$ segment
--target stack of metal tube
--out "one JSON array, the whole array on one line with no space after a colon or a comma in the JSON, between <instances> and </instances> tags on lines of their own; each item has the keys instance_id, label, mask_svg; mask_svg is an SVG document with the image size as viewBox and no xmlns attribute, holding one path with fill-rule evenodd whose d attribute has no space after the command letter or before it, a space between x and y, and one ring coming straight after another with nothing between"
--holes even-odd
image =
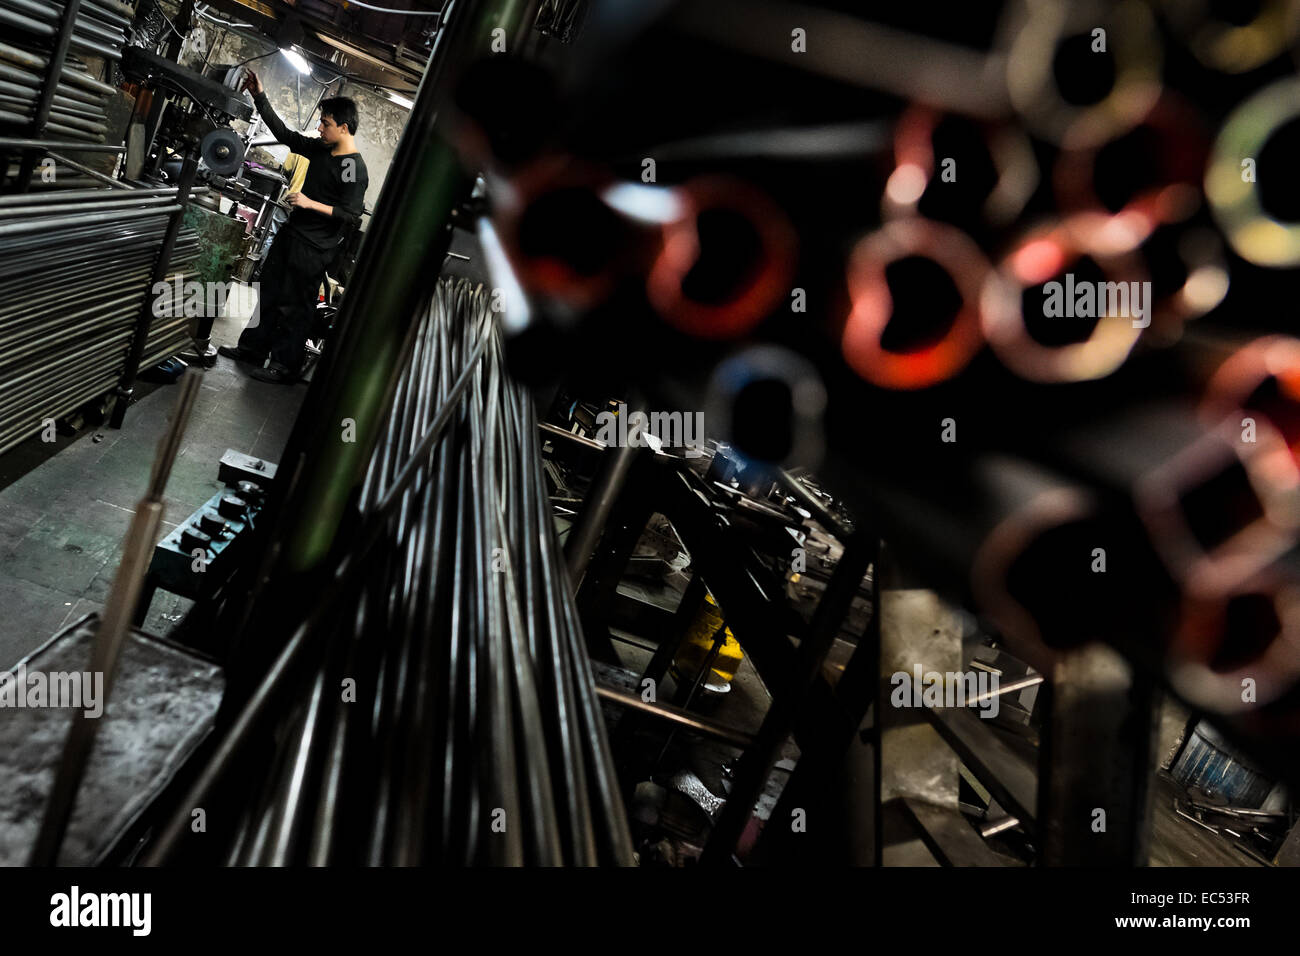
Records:
<instances>
[{"instance_id":1,"label":"stack of metal tube","mask_svg":"<svg viewBox=\"0 0 1300 956\"><path fill-rule=\"evenodd\" d=\"M501 346L484 289L465 280L441 279L419 322L396 393L393 414L361 490L362 547L347 559L356 572L323 601L336 609L314 617L322 638L285 711L260 793L253 792L226 861L235 864L336 864L631 865L635 861L593 681L560 555L541 471L536 425L529 396L505 373Z\"/></svg>"},{"instance_id":2,"label":"stack of metal tube","mask_svg":"<svg viewBox=\"0 0 1300 956\"><path fill-rule=\"evenodd\" d=\"M75 190L0 197L0 453L38 431L47 420L58 418L112 389L122 374L137 321L150 295L149 280L170 215L179 208L173 187L129 191ZM183 309L169 308L153 319L142 368L176 353L189 339ZM199 246L193 230L181 229L169 271L191 280Z\"/></svg>"},{"instance_id":3,"label":"stack of metal tube","mask_svg":"<svg viewBox=\"0 0 1300 956\"><path fill-rule=\"evenodd\" d=\"M72 50L110 60L121 59L121 47L126 43L125 31L131 26L132 9L127 5L110 0L80 0L71 41ZM0 0L0 22L16 32L51 45L59 31L66 4L54 0Z\"/></svg>"},{"instance_id":4,"label":"stack of metal tube","mask_svg":"<svg viewBox=\"0 0 1300 956\"><path fill-rule=\"evenodd\" d=\"M65 141L103 142L107 130L106 99L116 93L112 86L93 77L80 55L118 61L131 23L131 8L114 0L81 0L67 60L60 74L44 133ZM0 43L0 123L24 132L31 126L46 78L48 58L59 32L64 5L53 0L0 0L0 22L8 42Z\"/></svg>"}]
</instances>

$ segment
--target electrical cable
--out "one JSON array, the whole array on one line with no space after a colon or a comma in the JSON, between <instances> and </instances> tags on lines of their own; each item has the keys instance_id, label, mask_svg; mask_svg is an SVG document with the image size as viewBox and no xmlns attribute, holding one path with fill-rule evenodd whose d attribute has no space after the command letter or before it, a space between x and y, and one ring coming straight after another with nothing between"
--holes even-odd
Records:
<instances>
[{"instance_id":1,"label":"electrical cable","mask_svg":"<svg viewBox=\"0 0 1300 956\"><path fill-rule=\"evenodd\" d=\"M445 9L437 11L405 10L379 7L355 0L345 0L345 6L355 6L372 11L377 12L400 15L419 16L431 16L442 17Z\"/></svg>"},{"instance_id":2,"label":"electrical cable","mask_svg":"<svg viewBox=\"0 0 1300 956\"><path fill-rule=\"evenodd\" d=\"M169 77L159 78L156 82L161 85L169 85L175 88L174 92L179 92L186 96L193 102L202 109L214 125L218 126L222 125L211 109L199 99L182 84L178 81Z\"/></svg>"},{"instance_id":3,"label":"electrical cable","mask_svg":"<svg viewBox=\"0 0 1300 956\"><path fill-rule=\"evenodd\" d=\"M270 51L244 60L232 66L231 69L236 69L247 64L270 56L281 51L276 47Z\"/></svg>"},{"instance_id":4,"label":"electrical cable","mask_svg":"<svg viewBox=\"0 0 1300 956\"><path fill-rule=\"evenodd\" d=\"M225 20L210 13L200 4L195 4L195 12L202 18L227 28L249 28L256 29L256 25L251 23L238 23Z\"/></svg>"},{"instance_id":5,"label":"electrical cable","mask_svg":"<svg viewBox=\"0 0 1300 956\"><path fill-rule=\"evenodd\" d=\"M174 33L183 40L187 36L177 29L173 23L163 10L161 6L160 0L153 0L155 8L171 30Z\"/></svg>"}]
</instances>

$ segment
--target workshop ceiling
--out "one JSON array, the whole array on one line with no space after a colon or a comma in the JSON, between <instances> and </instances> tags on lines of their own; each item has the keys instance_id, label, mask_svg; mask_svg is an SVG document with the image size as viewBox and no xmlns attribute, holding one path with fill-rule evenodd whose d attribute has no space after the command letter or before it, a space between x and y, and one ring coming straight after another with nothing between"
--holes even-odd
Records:
<instances>
[{"instance_id":1,"label":"workshop ceiling","mask_svg":"<svg viewBox=\"0 0 1300 956\"><path fill-rule=\"evenodd\" d=\"M414 90L423 72L432 35L438 22L438 16L404 16L367 10L342 0L298 0L288 3L277 0L208 0L207 6L238 22L251 23L260 31L273 38L295 19L302 25L303 37L297 44L321 61L344 67L361 81L399 90ZM436 0L383 0L372 5L400 9L438 11L442 4Z\"/></svg>"}]
</instances>

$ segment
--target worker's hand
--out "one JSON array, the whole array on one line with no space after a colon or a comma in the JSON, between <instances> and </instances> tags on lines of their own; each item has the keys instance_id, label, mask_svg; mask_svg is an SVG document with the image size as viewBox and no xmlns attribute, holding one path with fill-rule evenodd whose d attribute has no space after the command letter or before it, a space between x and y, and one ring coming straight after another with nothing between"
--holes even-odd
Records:
<instances>
[{"instance_id":1,"label":"worker's hand","mask_svg":"<svg viewBox=\"0 0 1300 956\"><path fill-rule=\"evenodd\" d=\"M262 82L254 70L246 69L245 76L243 82L243 89L255 95L262 93L264 89Z\"/></svg>"},{"instance_id":2,"label":"worker's hand","mask_svg":"<svg viewBox=\"0 0 1300 956\"><path fill-rule=\"evenodd\" d=\"M310 199L300 192L291 192L285 198L285 202L290 206L298 208L310 209L314 209L316 205L314 201Z\"/></svg>"}]
</instances>

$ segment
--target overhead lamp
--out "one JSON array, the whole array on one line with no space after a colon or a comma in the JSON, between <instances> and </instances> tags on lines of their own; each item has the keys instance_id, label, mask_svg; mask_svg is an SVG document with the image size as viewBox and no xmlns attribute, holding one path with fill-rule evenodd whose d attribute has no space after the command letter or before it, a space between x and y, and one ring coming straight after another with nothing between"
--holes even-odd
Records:
<instances>
[{"instance_id":1,"label":"overhead lamp","mask_svg":"<svg viewBox=\"0 0 1300 956\"><path fill-rule=\"evenodd\" d=\"M300 74L309 74L311 71L311 67L307 60L293 49L286 47L281 47L280 52Z\"/></svg>"},{"instance_id":2,"label":"overhead lamp","mask_svg":"<svg viewBox=\"0 0 1300 956\"><path fill-rule=\"evenodd\" d=\"M412 109L414 105L414 101L398 94L393 91L386 91L388 99L394 103L408 110Z\"/></svg>"}]
</instances>

